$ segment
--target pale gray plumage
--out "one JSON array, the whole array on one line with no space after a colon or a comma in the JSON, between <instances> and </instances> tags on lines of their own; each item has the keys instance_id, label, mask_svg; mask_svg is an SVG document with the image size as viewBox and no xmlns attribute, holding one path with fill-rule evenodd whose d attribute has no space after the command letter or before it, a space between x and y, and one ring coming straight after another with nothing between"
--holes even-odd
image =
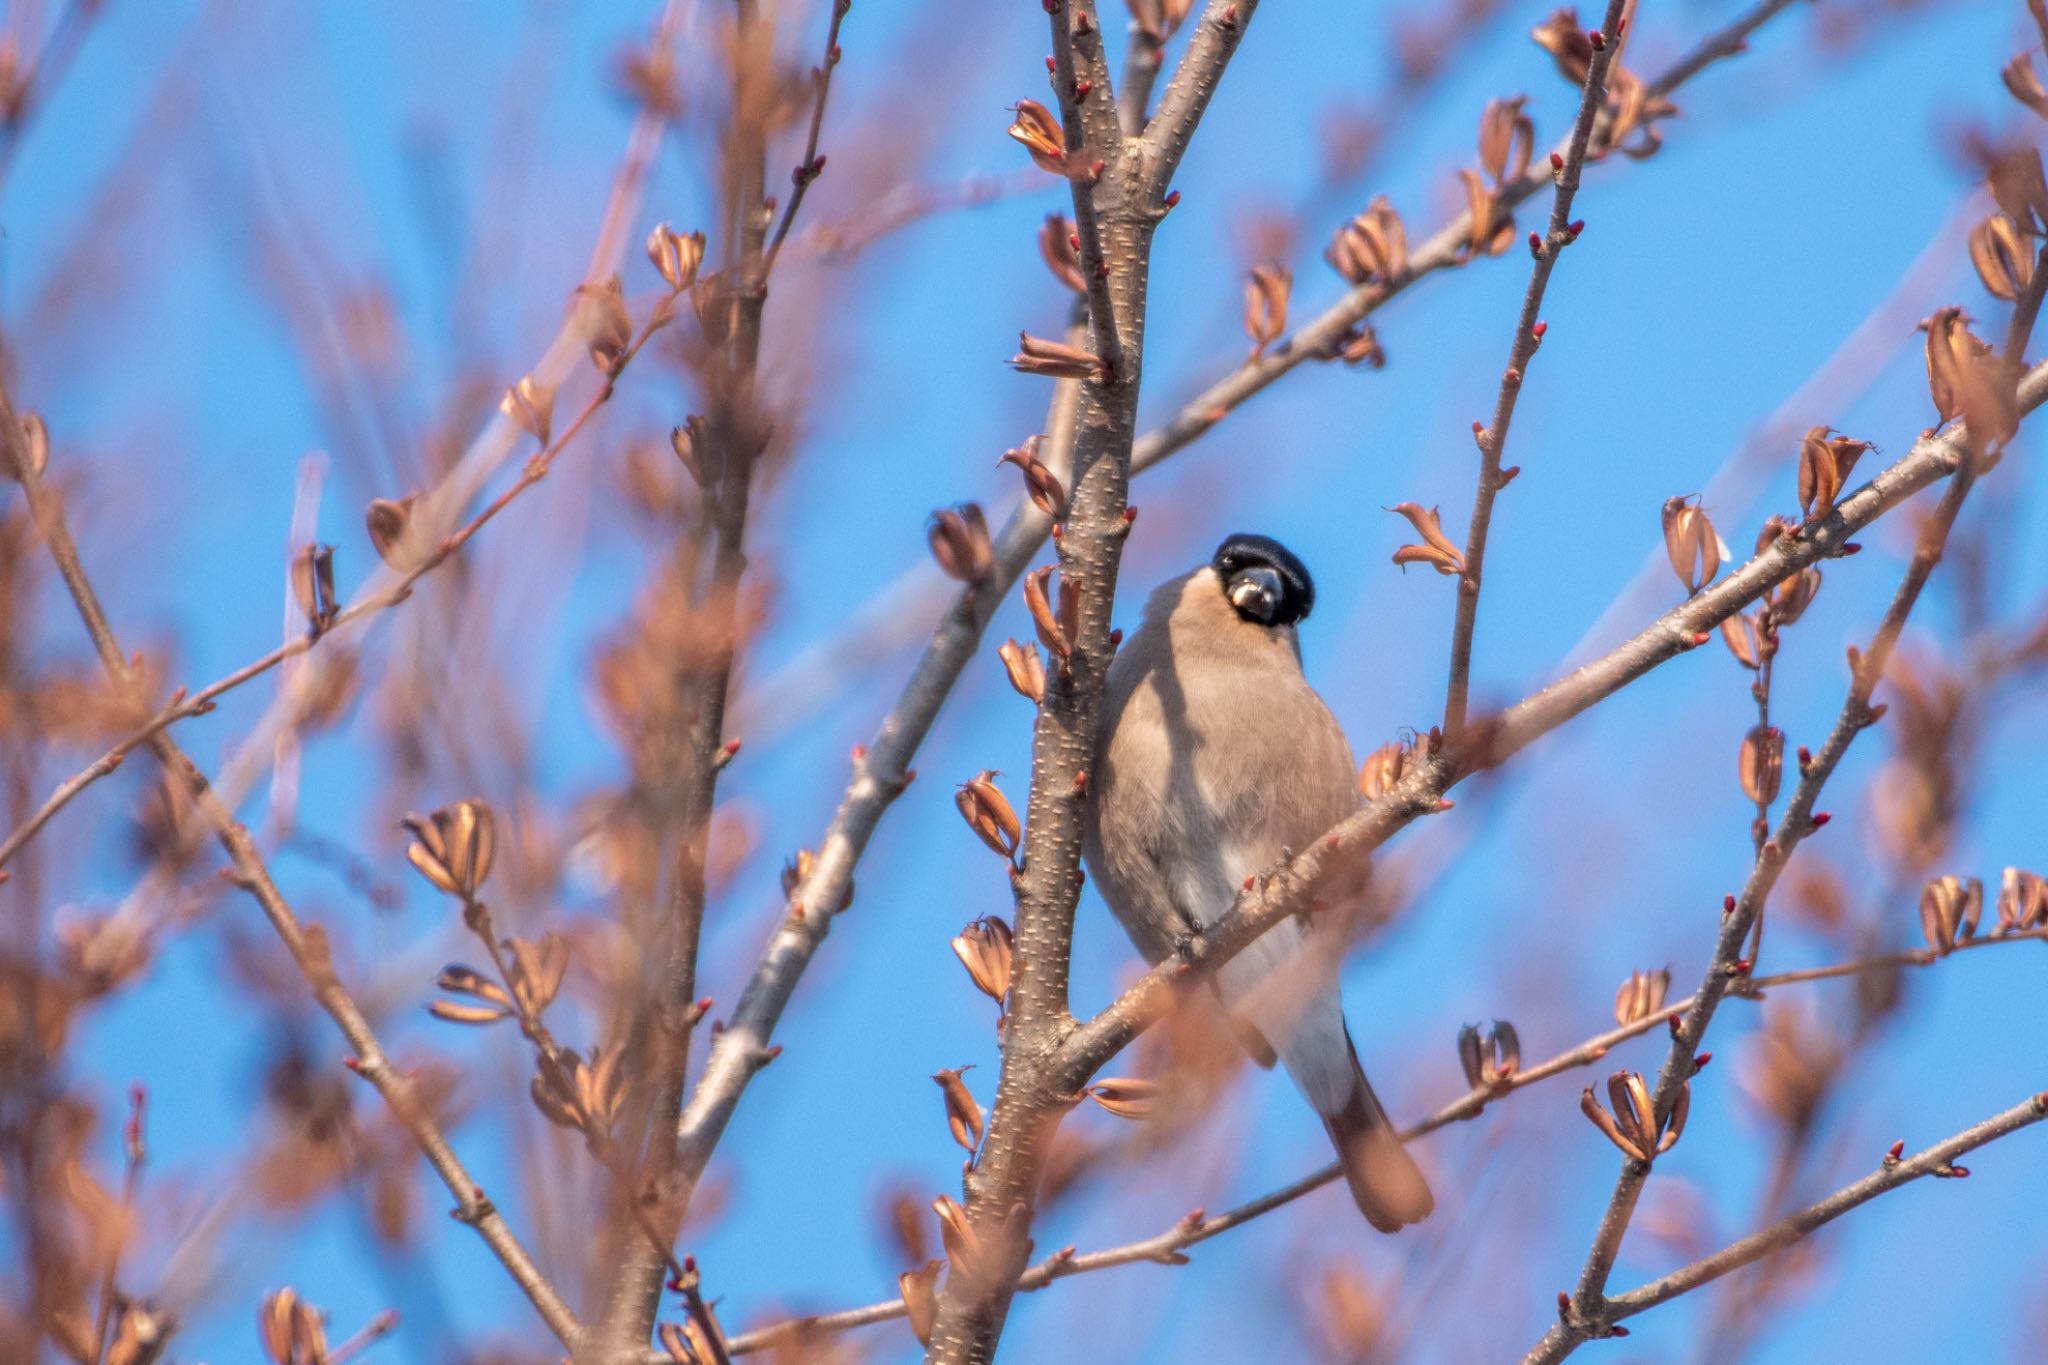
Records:
<instances>
[{"instance_id":1,"label":"pale gray plumage","mask_svg":"<svg viewBox=\"0 0 2048 1365\"><path fill-rule=\"evenodd\" d=\"M1095 883L1141 953L1154 964L1229 909L1247 878L1272 867L1287 849L1300 850L1358 807L1355 766L1340 726L1303 676L1293 622L1313 599L1305 569L1278 544L1256 537L1233 537L1210 564L1163 584L1148 600L1140 628L1124 642L1109 672L1084 850ZM1214 984L1237 1029L1263 1066L1281 1061L1329 1128L1360 1211L1382 1232L1421 1220L1433 1206L1427 1183L1401 1146L1364 1075L1348 1035L1335 973L1340 947L1295 918L1276 926L1221 968Z\"/></svg>"}]
</instances>

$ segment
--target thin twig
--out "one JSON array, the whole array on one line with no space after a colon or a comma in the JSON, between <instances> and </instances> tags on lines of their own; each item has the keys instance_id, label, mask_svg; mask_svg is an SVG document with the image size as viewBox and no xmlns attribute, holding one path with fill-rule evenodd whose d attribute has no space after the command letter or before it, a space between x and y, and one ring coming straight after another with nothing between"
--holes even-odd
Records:
<instances>
[{"instance_id":1,"label":"thin twig","mask_svg":"<svg viewBox=\"0 0 2048 1365\"><path fill-rule=\"evenodd\" d=\"M803 976L820 949L852 885L853 873L885 815L908 784L916 754L977 648L997 607L1047 539L1051 520L1022 499L994 540L993 568L986 580L958 592L898 696L854 762L851 778L815 851L809 872L789 894L786 911L766 943L684 1112L681 1127L682 1171L690 1180L700 1177L729 1122ZM1410 257L1409 268L1384 288L1356 289L1286 342L1241 366L1193 400L1172 421L1140 438L1133 446L1132 473L1157 465L1205 434L1230 410L1268 387L1305 360L1322 357L1348 328L1424 276L1454 266L1471 231L1469 215L1459 215ZM1056 389L1044 458L1067 480L1078 383L1064 380ZM1504 205L1519 204L1549 180L1546 168L1509 184L1501 194ZM1672 90L1728 52L1718 51L1704 60L1682 59L1683 75L1659 78L1659 89ZM1769 0L1746 16L1751 29L1787 7L1788 0Z\"/></svg>"},{"instance_id":2,"label":"thin twig","mask_svg":"<svg viewBox=\"0 0 2048 1365\"><path fill-rule=\"evenodd\" d=\"M1840 502L1830 514L1776 540L1744 565L1681 604L1611 651L1502 712L1484 727L1483 745L1425 750L1390 791L1240 893L1234 908L1177 957L1166 960L1065 1040L1062 1051L1071 1093L1171 1006L1175 993L1220 965L1281 919L1310 909L1313 892L1326 876L1369 854L1416 818L1446 809L1445 793L1469 774L1491 768L1663 663L1708 642L1719 624L1798 571L1839 554L1852 535L1924 488L1965 468L1969 432L1959 425L1917 441L1907 454ZM2028 414L2048 399L2048 362L2029 371L2018 389L2018 410ZM1865 663L1866 679L1873 687L1891 638L1888 634ZM1811 808L1796 797L1785 819L1804 834ZM1825 747L1809 772L1840 757Z\"/></svg>"},{"instance_id":3,"label":"thin twig","mask_svg":"<svg viewBox=\"0 0 2048 1365\"><path fill-rule=\"evenodd\" d=\"M1508 480L1503 476L1502 454L1529 365L1540 343L1539 320L1546 288L1560 255L1578 237L1570 213L1592 140L1596 120L1605 104L1607 72L1623 45L1617 27L1629 0L1610 0L1603 25L1604 38L1589 59L1581 102L1561 163L1555 170L1555 188L1548 230L1541 238L1530 234L1534 262L1517 321L1490 426L1475 433L1482 458L1459 580L1443 726L1444 736L1456 742L1463 734L1467 719L1473 640L1494 500Z\"/></svg>"},{"instance_id":4,"label":"thin twig","mask_svg":"<svg viewBox=\"0 0 2048 1365\"><path fill-rule=\"evenodd\" d=\"M823 171L823 159L819 155L819 144L832 77L841 57L839 38L843 19L851 8L852 0L831 0L831 12L821 62L812 70L813 100L804 152L792 175L792 192L766 248L760 269L764 277L772 273L782 247L809 188Z\"/></svg>"},{"instance_id":5,"label":"thin twig","mask_svg":"<svg viewBox=\"0 0 2048 1365\"><path fill-rule=\"evenodd\" d=\"M1631 1291L1604 1301L1604 1321L1609 1325L1670 1300L1754 1262L1886 1192L1927 1176L1954 1178L1968 1175L1967 1169L1954 1165L1955 1158L2048 1118L2048 1094L2039 1094L1908 1158L1885 1161L1876 1172L1718 1252ZM1570 1353L1573 1329L1560 1322L1524 1359L1524 1365L1545 1365Z\"/></svg>"},{"instance_id":6,"label":"thin twig","mask_svg":"<svg viewBox=\"0 0 2048 1365\"><path fill-rule=\"evenodd\" d=\"M1906 622L1940 557L1956 518L1976 479L1981 456L1965 434L1952 429L1946 439L1955 472L1930 518L1922 525L1911 560L1858 667L1831 731L1802 774L1773 835L1762 848L1740 894L1727 903L1714 952L1700 988L1673 1037L1671 1048L1651 1095L1654 1115L1669 1115L1694 1069L1693 1061L1720 1002L1749 969L1740 958L1746 939L1798 845L1827 822L1814 809L1823 789L1858 734L1877 721L1870 703ZM1611 1322L1604 1289L1650 1170L1650 1163L1625 1157L1575 1287L1559 1323L1532 1354L1531 1359L1562 1360L1585 1340L1609 1334Z\"/></svg>"},{"instance_id":7,"label":"thin twig","mask_svg":"<svg viewBox=\"0 0 2048 1365\"><path fill-rule=\"evenodd\" d=\"M1079 1255L1067 1248L1039 1261L1019 1279L1018 1289L1030 1292L1067 1276L1141 1262L1179 1264L1178 1253L1295 1201L1338 1179L1342 1168L1333 1163L1225 1211L1195 1220L1183 1219L1150 1237ZM1692 1005L1690 996L1629 1023L1591 1037L1535 1065L1519 1069L1490 1086L1473 1088L1402 1131L1403 1140L1409 1143L1457 1123L1476 1119L1494 1102L1555 1076L1599 1063L1622 1043L1669 1027L1669 1020ZM795 1337L850 1329L903 1317L908 1311L900 1297L845 1310L782 1320L731 1338L730 1347L734 1356L758 1352ZM1735 994L1744 1000L1761 1001L1767 989L1909 967L1922 969L1944 959L1932 950L1913 950L1752 978ZM1957 942L1952 952L2020 942L2048 942L2048 929L2036 929Z\"/></svg>"},{"instance_id":8,"label":"thin twig","mask_svg":"<svg viewBox=\"0 0 2048 1365\"><path fill-rule=\"evenodd\" d=\"M355 1052L349 1067L376 1087L456 1200L455 1218L474 1227L555 1336L574 1352L582 1328L560 1293L532 1259L456 1155L444 1132L402 1071L392 1065L364 1014L335 971L323 929L303 924L275 884L251 836L169 734L160 730L145 742L173 779L188 790L200 815L229 855L237 882L256 899L311 988L316 1001L333 1019ZM66 523L61 503L50 495L24 449L20 425L4 392L0 392L0 437L38 527L108 675L120 686L133 686L132 671L88 577Z\"/></svg>"}]
</instances>

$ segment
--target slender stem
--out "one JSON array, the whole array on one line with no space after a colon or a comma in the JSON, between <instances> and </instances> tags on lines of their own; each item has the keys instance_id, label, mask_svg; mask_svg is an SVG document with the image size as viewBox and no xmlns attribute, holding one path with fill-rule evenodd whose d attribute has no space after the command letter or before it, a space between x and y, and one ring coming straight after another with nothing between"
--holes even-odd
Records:
<instances>
[{"instance_id":1,"label":"slender stem","mask_svg":"<svg viewBox=\"0 0 2048 1365\"><path fill-rule=\"evenodd\" d=\"M686 1182L701 1178L807 969L851 892L854 871L885 815L908 784L917 752L975 651L998 606L1044 543L1052 523L1022 499L995 539L993 568L985 582L962 589L943 615L898 697L857 759L829 825L817 843L811 869L789 895L787 911L769 937L687 1104L681 1122L679 1174ZM1458 215L1411 255L1407 271L1386 286L1355 290L1285 342L1240 366L1185 405L1176 417L1133 443L1132 473L1155 466L1210 431L1222 417L1307 360L1323 358L1346 330L1419 280L1456 265L1470 236L1469 215ZM1064 380L1056 387L1043 457L1062 478L1068 477L1081 385ZM1716 50L1702 58L1698 50L1653 84L1666 93L1734 51L1723 32L1707 40ZM1549 182L1548 164L1502 189L1501 204L1512 208ZM1747 14L1745 34L1788 7L1789 0L1768 0ZM1654 626L1644 653L1684 622Z\"/></svg>"},{"instance_id":2,"label":"slender stem","mask_svg":"<svg viewBox=\"0 0 2048 1365\"><path fill-rule=\"evenodd\" d=\"M831 10L822 59L812 72L813 100L804 152L792 175L792 192L773 233L767 243L761 269L763 276L772 274L781 250L810 186L815 182L823 168L819 145L832 77L840 59L840 33L843 20L851 7L852 0L830 0Z\"/></svg>"},{"instance_id":3,"label":"slender stem","mask_svg":"<svg viewBox=\"0 0 2048 1365\"><path fill-rule=\"evenodd\" d=\"M1502 470L1502 454L1529 365L1539 347L1539 316L1549 280L1562 253L1576 238L1570 213L1592 140L1596 119L1605 105L1607 72L1622 46L1616 29L1628 0L1609 0L1602 31L1608 36L1591 54L1579 110L1555 182L1552 210L1547 231L1539 240L1532 234L1534 263L1517 320L1490 427L1476 434L1482 459L1459 580L1443 726L1444 736L1456 742L1463 734L1467 720L1473 640L1494 499L1507 482Z\"/></svg>"},{"instance_id":4,"label":"slender stem","mask_svg":"<svg viewBox=\"0 0 2048 1365\"><path fill-rule=\"evenodd\" d=\"M1603 1300L1603 1322L1608 1325L1656 1306L1757 1261L1882 1194L1924 1177L1953 1178L1967 1175L1967 1169L1955 1166L1955 1158L2048 1118L2048 1094L2038 1094L1906 1159L1885 1161L1877 1171L1719 1251L1627 1293ZM1523 1365L1547 1365L1566 1358L1580 1339L1573 1326L1560 1321L1524 1358Z\"/></svg>"},{"instance_id":5,"label":"slender stem","mask_svg":"<svg viewBox=\"0 0 2048 1365\"><path fill-rule=\"evenodd\" d=\"M559 1292L531 1258L456 1155L439 1123L402 1071L391 1064L368 1021L336 973L323 929L302 923L276 885L253 840L202 773L168 734L160 730L145 742L173 780L188 790L200 815L229 855L237 883L255 898L312 989L316 1002L330 1015L355 1052L350 1068L375 1086L456 1199L455 1217L473 1227L557 1338L574 1352L580 1340L582 1327ZM6 458L17 473L31 512L108 675L119 685L133 685L132 671L83 566L59 501L49 494L23 448L20 425L4 392L0 392L0 441L4 441Z\"/></svg>"},{"instance_id":6,"label":"slender stem","mask_svg":"<svg viewBox=\"0 0 2048 1365\"><path fill-rule=\"evenodd\" d=\"M1233 1208L1198 1219L1181 1219L1154 1236L1087 1253L1057 1252L1033 1265L1018 1281L1019 1290L1035 1290L1067 1276L1141 1262L1180 1264L1184 1250L1296 1201L1339 1178L1342 1168L1332 1163ZM1533 1066L1521 1068L1490 1086L1475 1087L1401 1132L1409 1143L1460 1122L1476 1119L1493 1103L1547 1079L1602 1062L1620 1044L1667 1027L1669 1019L1691 1007L1691 997L1669 1004L1641 1018L1596 1035ZM788 1319L731 1338L730 1347L735 1356L766 1350L792 1338L850 1329L904 1317L908 1311L900 1297L835 1312ZM1734 995L1758 1003L1767 989L1907 967L1924 968L1944 959L1932 950L1912 950L1748 979ZM1967 940L1955 945L1951 952L2019 942L2048 942L2048 927Z\"/></svg>"},{"instance_id":7,"label":"slender stem","mask_svg":"<svg viewBox=\"0 0 2048 1365\"><path fill-rule=\"evenodd\" d=\"M1445 792L1469 775L1492 768L1658 666L1707 642L1720 623L1805 567L1840 554L1851 536L1916 493L1965 467L1969 436L1964 426L1918 440L1906 455L1838 503L1829 515L1771 543L1746 564L1669 611L1624 643L1504 711L1488 726L1481 746L1424 750L1389 792L1256 881L1189 951L1154 968L1099 1014L1079 1027L1062 1046L1063 1072L1074 1090L1170 1007L1178 992L1197 982L1281 919L1311 909L1314 890L1325 878L1352 865L1416 819L1446 809ZM2048 362L2029 370L2018 389L2018 411L2028 414L2048 399ZM1897 629L1891 626L1866 662L1867 683L1873 687ZM1811 811L1795 799L1785 818L1803 836ZM1815 762L1831 769L1840 752L1825 748ZM1931 562L1915 575L1922 582Z\"/></svg>"}]
</instances>

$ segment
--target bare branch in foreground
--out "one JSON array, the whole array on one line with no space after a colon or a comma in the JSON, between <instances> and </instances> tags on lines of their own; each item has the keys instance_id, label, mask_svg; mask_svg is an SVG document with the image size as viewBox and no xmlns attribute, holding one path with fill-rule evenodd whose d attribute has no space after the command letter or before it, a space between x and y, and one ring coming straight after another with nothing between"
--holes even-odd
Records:
<instances>
[{"instance_id":1,"label":"bare branch in foreground","mask_svg":"<svg viewBox=\"0 0 2048 1365\"><path fill-rule=\"evenodd\" d=\"M230 858L237 883L256 900L306 980L318 1005L332 1018L354 1051L350 1069L374 1085L456 1200L454 1217L474 1228L553 1333L573 1353L581 1340L582 1327L560 1293L536 1264L455 1153L437 1119L420 1100L405 1073L392 1064L363 1013L336 973L324 931L301 922L274 882L254 842L197 767L167 733L159 731L144 741L172 779L182 785ZM23 447L21 424L4 392L0 392L0 439L36 522L107 673L118 683L129 683L132 670L84 569L58 500L51 496Z\"/></svg>"}]
</instances>

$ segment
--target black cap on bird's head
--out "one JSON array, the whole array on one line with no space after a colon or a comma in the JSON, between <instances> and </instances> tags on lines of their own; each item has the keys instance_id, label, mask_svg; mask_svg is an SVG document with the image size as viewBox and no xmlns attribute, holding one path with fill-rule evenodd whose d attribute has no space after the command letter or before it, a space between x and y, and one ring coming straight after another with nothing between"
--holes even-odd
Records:
<instances>
[{"instance_id":1,"label":"black cap on bird's head","mask_svg":"<svg viewBox=\"0 0 2048 1365\"><path fill-rule=\"evenodd\" d=\"M1226 596L1240 617L1266 627L1290 625L1310 614L1314 601L1314 584L1303 562L1277 541L1264 535L1238 533L1227 538L1217 550L1211 564L1223 584Z\"/></svg>"}]
</instances>

